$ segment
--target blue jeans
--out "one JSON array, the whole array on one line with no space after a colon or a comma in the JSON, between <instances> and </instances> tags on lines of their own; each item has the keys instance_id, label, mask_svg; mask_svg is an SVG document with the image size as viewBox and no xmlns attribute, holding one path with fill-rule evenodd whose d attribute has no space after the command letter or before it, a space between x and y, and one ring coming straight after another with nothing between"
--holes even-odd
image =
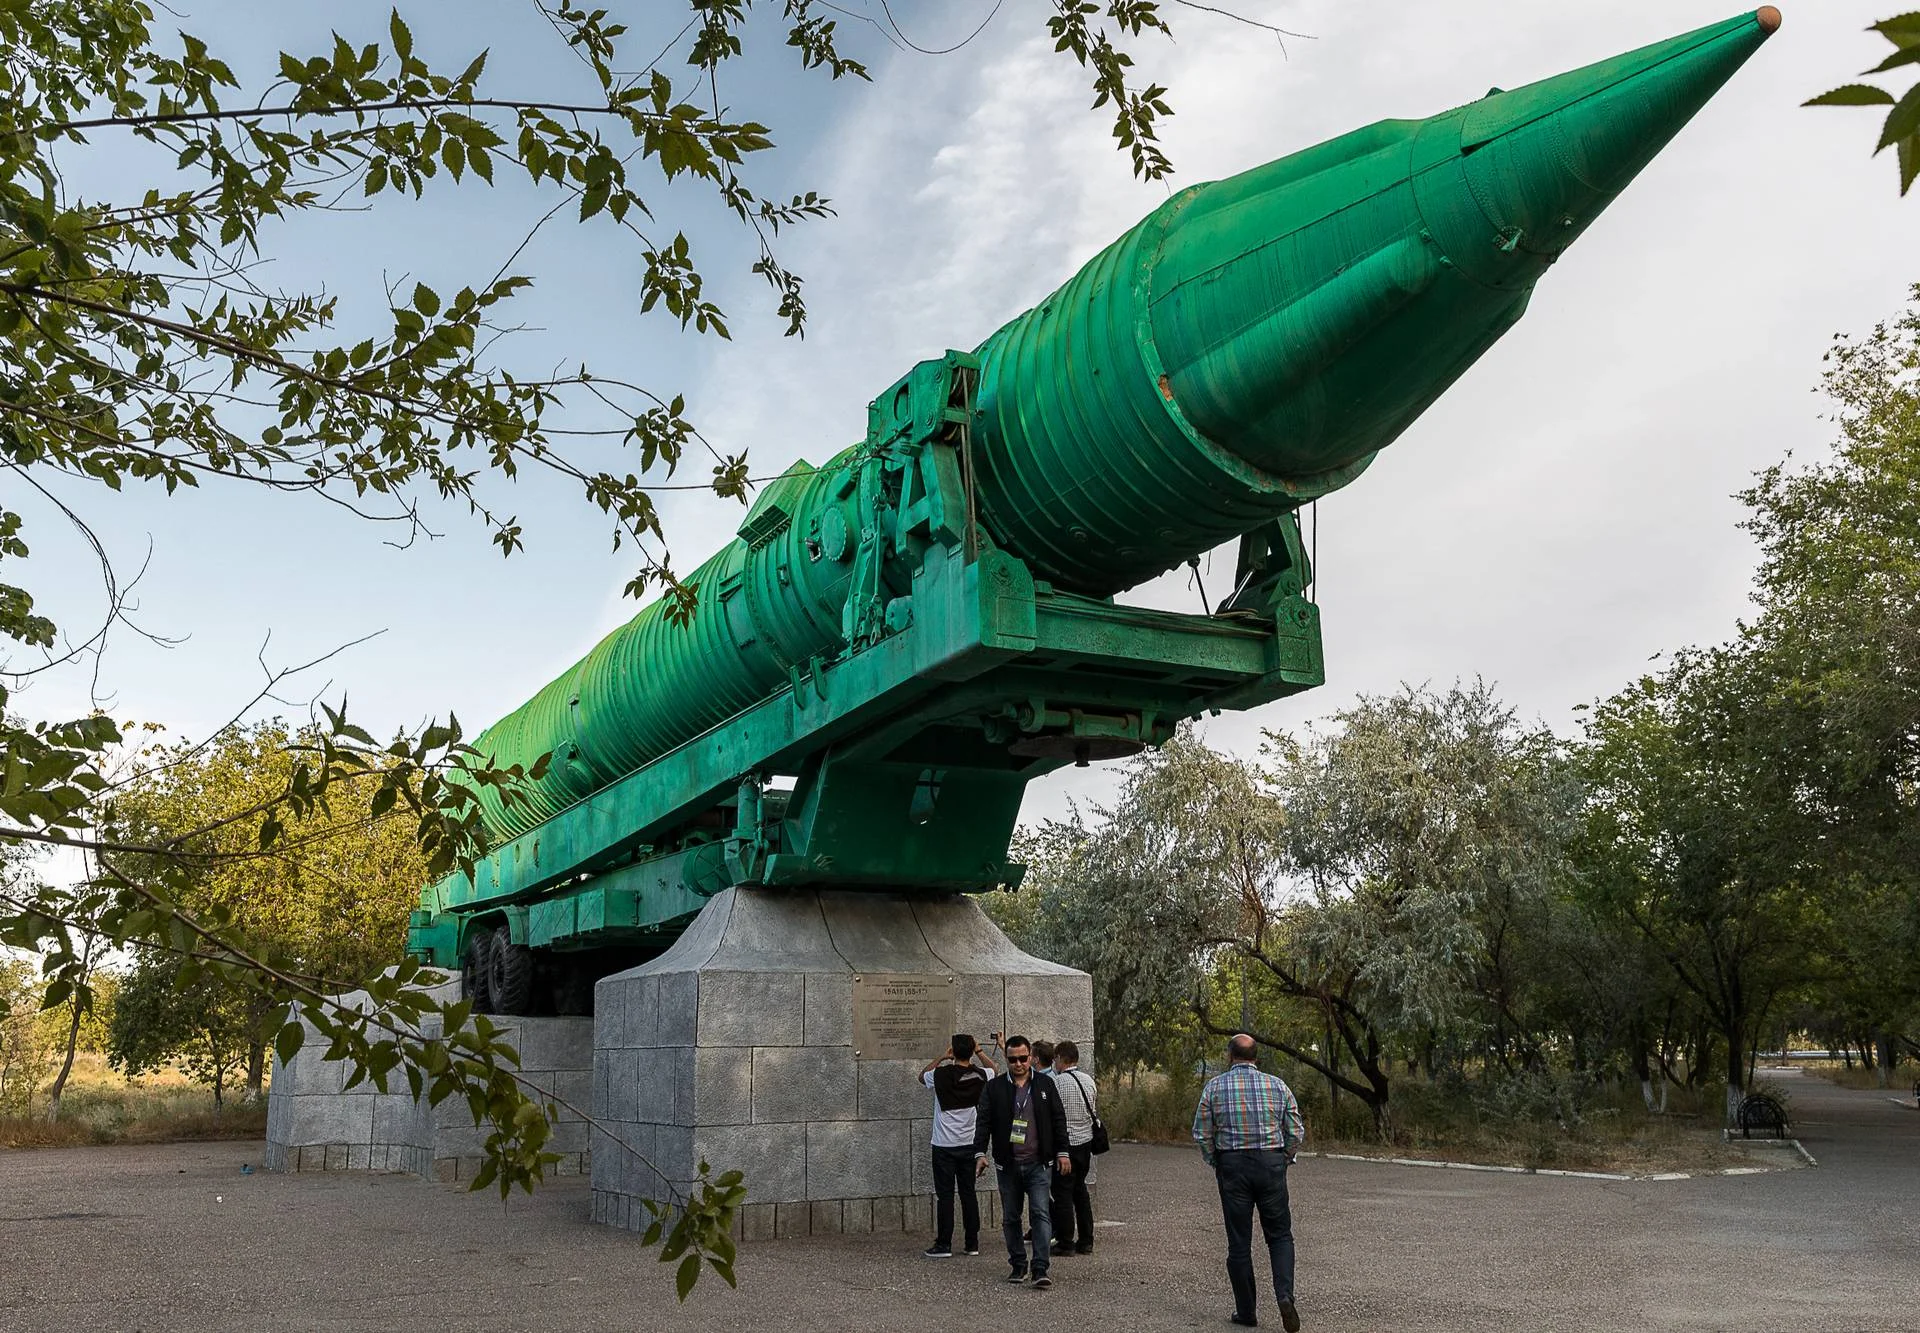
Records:
<instances>
[{"instance_id":1,"label":"blue jeans","mask_svg":"<svg viewBox=\"0 0 1920 1333\"><path fill-rule=\"evenodd\" d=\"M1042 1161L1031 1165L997 1166L997 1173L1003 1221L1002 1228L1010 1262L1015 1271L1030 1271L1035 1279L1046 1275L1049 1267L1051 1240L1051 1183L1048 1165ZM1030 1214L1032 1260L1030 1265L1023 1244L1022 1204Z\"/></svg>"},{"instance_id":2,"label":"blue jeans","mask_svg":"<svg viewBox=\"0 0 1920 1333\"><path fill-rule=\"evenodd\" d=\"M1295 1251L1286 1178L1287 1163L1285 1153L1276 1149L1220 1152L1216 1158L1216 1175L1228 1240L1227 1268L1238 1315L1250 1319L1255 1315L1256 1289L1251 1250L1253 1212L1258 1211L1269 1254L1277 1302L1293 1301Z\"/></svg>"}]
</instances>

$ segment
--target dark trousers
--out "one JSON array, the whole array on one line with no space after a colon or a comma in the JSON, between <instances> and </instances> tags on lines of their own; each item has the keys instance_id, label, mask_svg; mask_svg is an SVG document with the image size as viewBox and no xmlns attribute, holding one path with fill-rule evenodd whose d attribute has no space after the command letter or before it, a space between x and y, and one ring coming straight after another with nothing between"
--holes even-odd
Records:
<instances>
[{"instance_id":1,"label":"dark trousers","mask_svg":"<svg viewBox=\"0 0 1920 1333\"><path fill-rule=\"evenodd\" d=\"M1216 1173L1228 1242L1227 1266L1238 1315L1251 1319L1255 1315L1256 1289L1251 1250L1253 1213L1257 1209L1270 1257L1276 1301L1292 1302L1295 1254L1286 1177L1287 1163L1285 1153L1278 1150L1223 1151L1216 1156Z\"/></svg>"},{"instance_id":2,"label":"dark trousers","mask_svg":"<svg viewBox=\"0 0 1920 1333\"><path fill-rule=\"evenodd\" d=\"M1050 1167L1044 1163L1037 1162L1028 1166L996 1167L1001 1203L1003 1236L1011 1265L1017 1271L1029 1271L1036 1278L1046 1275L1049 1267L1051 1238ZM1031 1241L1031 1265L1023 1246L1022 1207L1030 1213Z\"/></svg>"},{"instance_id":3,"label":"dark trousers","mask_svg":"<svg viewBox=\"0 0 1920 1333\"><path fill-rule=\"evenodd\" d=\"M936 1246L951 1248L954 1216L954 1196L957 1190L960 1199L964 1232L964 1248L971 1251L978 1248L980 1224L979 1205L975 1187L975 1150L971 1147L944 1147L936 1145L931 1148L933 1181L936 1200Z\"/></svg>"},{"instance_id":4,"label":"dark trousers","mask_svg":"<svg viewBox=\"0 0 1920 1333\"><path fill-rule=\"evenodd\" d=\"M1062 1247L1090 1248L1093 1243L1093 1222L1091 1201L1087 1181L1092 1157L1090 1145L1070 1145L1068 1149L1072 1169L1069 1174L1054 1173L1052 1185L1052 1213L1054 1239Z\"/></svg>"}]
</instances>

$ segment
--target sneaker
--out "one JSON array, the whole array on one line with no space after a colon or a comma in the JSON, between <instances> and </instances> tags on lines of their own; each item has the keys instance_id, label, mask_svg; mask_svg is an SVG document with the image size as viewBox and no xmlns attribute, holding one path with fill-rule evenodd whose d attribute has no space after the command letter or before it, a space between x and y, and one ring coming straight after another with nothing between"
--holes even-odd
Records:
<instances>
[{"instance_id":1,"label":"sneaker","mask_svg":"<svg viewBox=\"0 0 1920 1333\"><path fill-rule=\"evenodd\" d=\"M1277 1303L1283 1326L1287 1333L1299 1333L1301 1326L1301 1321L1293 1301L1283 1300Z\"/></svg>"},{"instance_id":2,"label":"sneaker","mask_svg":"<svg viewBox=\"0 0 1920 1333\"><path fill-rule=\"evenodd\" d=\"M1257 1327L1258 1323L1256 1316L1243 1316L1237 1312L1230 1316L1230 1323L1238 1326Z\"/></svg>"},{"instance_id":3,"label":"sneaker","mask_svg":"<svg viewBox=\"0 0 1920 1333\"><path fill-rule=\"evenodd\" d=\"M1023 1268L1013 1268L1005 1280L1008 1284L1017 1284L1024 1283L1027 1279L1027 1270Z\"/></svg>"},{"instance_id":4,"label":"sneaker","mask_svg":"<svg viewBox=\"0 0 1920 1333\"><path fill-rule=\"evenodd\" d=\"M1072 1250L1070 1246L1064 1243L1056 1241L1051 1244L1048 1251L1054 1256L1065 1256L1071 1254Z\"/></svg>"},{"instance_id":5,"label":"sneaker","mask_svg":"<svg viewBox=\"0 0 1920 1333\"><path fill-rule=\"evenodd\" d=\"M1033 1289L1040 1290L1050 1289L1053 1284L1052 1279L1048 1276L1042 1275L1034 1279L1032 1283Z\"/></svg>"},{"instance_id":6,"label":"sneaker","mask_svg":"<svg viewBox=\"0 0 1920 1333\"><path fill-rule=\"evenodd\" d=\"M929 1259L942 1259L952 1257L953 1252L950 1246L935 1244L923 1251L923 1257Z\"/></svg>"},{"instance_id":7,"label":"sneaker","mask_svg":"<svg viewBox=\"0 0 1920 1333\"><path fill-rule=\"evenodd\" d=\"M1076 1255L1085 1256L1093 1253L1093 1246L1091 1242L1084 1242L1075 1245L1073 1252Z\"/></svg>"},{"instance_id":8,"label":"sneaker","mask_svg":"<svg viewBox=\"0 0 1920 1333\"><path fill-rule=\"evenodd\" d=\"M977 1257L980 1252L977 1242L965 1245L963 1253L969 1257Z\"/></svg>"}]
</instances>

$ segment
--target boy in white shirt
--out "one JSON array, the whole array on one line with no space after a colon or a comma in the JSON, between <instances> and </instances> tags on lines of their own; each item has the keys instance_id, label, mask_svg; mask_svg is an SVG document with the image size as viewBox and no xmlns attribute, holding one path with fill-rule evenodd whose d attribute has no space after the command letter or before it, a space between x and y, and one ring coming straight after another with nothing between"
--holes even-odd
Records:
<instances>
[{"instance_id":1,"label":"boy in white shirt","mask_svg":"<svg viewBox=\"0 0 1920 1333\"><path fill-rule=\"evenodd\" d=\"M935 1241L923 1254L927 1259L952 1257L953 1205L956 1189L961 1199L965 1255L979 1254L979 1207L975 1190L974 1149L977 1105L989 1079L997 1072L992 1062L978 1050L974 1037L965 1033L954 1035L945 1053L922 1068L921 1082L935 1094L931 1146L937 1226Z\"/></svg>"}]
</instances>

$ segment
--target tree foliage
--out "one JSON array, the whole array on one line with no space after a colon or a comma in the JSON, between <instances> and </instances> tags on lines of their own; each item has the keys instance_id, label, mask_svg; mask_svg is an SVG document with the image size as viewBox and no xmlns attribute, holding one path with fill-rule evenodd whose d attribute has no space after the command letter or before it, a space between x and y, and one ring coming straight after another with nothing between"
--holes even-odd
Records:
<instances>
[{"instance_id":1,"label":"tree foliage","mask_svg":"<svg viewBox=\"0 0 1920 1333\"><path fill-rule=\"evenodd\" d=\"M1896 151L1902 195L1906 194L1920 173L1920 83L1915 84L1899 96L1872 84L1853 83L1840 86L1810 100L1804 105L1856 107L1881 106L1889 107L1875 151L1875 156L1892 146ZM1863 73L1868 76L1895 71L1920 62L1920 13L1910 13L1879 21L1868 28L1884 38L1896 49L1879 63Z\"/></svg>"},{"instance_id":2,"label":"tree foliage","mask_svg":"<svg viewBox=\"0 0 1920 1333\"><path fill-rule=\"evenodd\" d=\"M164 955L150 954L140 960L120 987L106 1036L109 1063L132 1078L173 1064L212 1090L216 1116L224 1106L227 1087L245 1067L258 1020L246 997L221 984L216 973L202 971L191 981L183 980L177 961Z\"/></svg>"},{"instance_id":3,"label":"tree foliage","mask_svg":"<svg viewBox=\"0 0 1920 1333\"><path fill-rule=\"evenodd\" d=\"M1022 940L1093 972L1102 1057L1126 1063L1158 1054L1153 1039L1180 1012L1214 1035L1242 1029L1384 1116L1391 1092L1390 1054L1465 1042L1504 1064L1539 1064L1543 1029L1535 963L1549 948L1573 793L1550 736L1521 728L1484 685L1366 699L1334 717L1324 733L1270 736L1267 768L1209 750L1189 732L1135 763L1113 808L1047 827L1028 845L1039 895Z\"/></svg>"}]
</instances>

